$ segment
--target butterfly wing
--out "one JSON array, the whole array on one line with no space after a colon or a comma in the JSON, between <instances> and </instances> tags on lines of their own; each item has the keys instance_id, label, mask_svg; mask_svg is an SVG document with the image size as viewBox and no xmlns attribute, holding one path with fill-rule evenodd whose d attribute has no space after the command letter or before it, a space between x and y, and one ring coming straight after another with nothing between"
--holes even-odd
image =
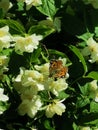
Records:
<instances>
[{"instance_id":1,"label":"butterfly wing","mask_svg":"<svg viewBox=\"0 0 98 130\"><path fill-rule=\"evenodd\" d=\"M68 70L68 68L63 66L63 64L61 60L52 60L50 61L49 74L50 72L49 77L60 78L65 77L66 74Z\"/></svg>"}]
</instances>

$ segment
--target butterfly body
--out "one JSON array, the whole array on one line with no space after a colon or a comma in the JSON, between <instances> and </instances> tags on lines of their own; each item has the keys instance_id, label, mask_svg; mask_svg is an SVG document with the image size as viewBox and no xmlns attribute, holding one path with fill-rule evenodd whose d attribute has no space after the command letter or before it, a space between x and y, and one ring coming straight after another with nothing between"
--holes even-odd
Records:
<instances>
[{"instance_id":1,"label":"butterfly body","mask_svg":"<svg viewBox=\"0 0 98 130\"><path fill-rule=\"evenodd\" d=\"M67 67L63 66L63 64L62 60L51 60L50 62L49 73L50 73L49 77L57 78L61 78L65 77L66 73L67 73L68 69Z\"/></svg>"}]
</instances>

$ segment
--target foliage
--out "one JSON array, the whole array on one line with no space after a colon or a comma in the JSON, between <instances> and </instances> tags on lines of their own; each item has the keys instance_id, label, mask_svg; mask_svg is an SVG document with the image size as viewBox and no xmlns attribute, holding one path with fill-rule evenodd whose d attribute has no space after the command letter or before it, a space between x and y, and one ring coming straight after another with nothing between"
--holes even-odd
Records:
<instances>
[{"instance_id":1,"label":"foliage","mask_svg":"<svg viewBox=\"0 0 98 130\"><path fill-rule=\"evenodd\" d=\"M9 130L77 130L98 130L98 16L98 0L33 0L29 1L25 0L5 0L1 0L0 3L0 129ZM54 63L56 63L56 67Z\"/></svg>"}]
</instances>

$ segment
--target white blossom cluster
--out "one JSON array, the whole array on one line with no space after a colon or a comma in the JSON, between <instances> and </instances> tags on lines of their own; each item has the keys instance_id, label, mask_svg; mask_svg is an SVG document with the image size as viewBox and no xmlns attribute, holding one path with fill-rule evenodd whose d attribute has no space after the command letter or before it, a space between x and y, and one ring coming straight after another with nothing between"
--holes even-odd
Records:
<instances>
[{"instance_id":1,"label":"white blossom cluster","mask_svg":"<svg viewBox=\"0 0 98 130\"><path fill-rule=\"evenodd\" d=\"M10 48L14 49L15 51L20 53L23 54L21 53L26 52L30 53L34 51L34 49L37 49L39 44L39 41L43 38L41 37L43 36L34 34L30 35L26 35L25 37L19 36L21 35L17 36L12 36L9 31L9 27L7 26L3 26L5 27L1 27L0 30L0 53L1 51L0 58L0 78L1 80L4 75L4 72L7 72L8 70L9 57L5 52L5 54L1 53L5 51L3 50L6 50ZM33 101L36 105L37 104L39 103L39 108L41 105L40 100L38 96L34 96L34 98L33 96L34 102L32 99L32 103L33 105ZM0 99L6 99L6 95L3 95L3 90L4 89L0 88ZM2 106L1 105L0 113L1 115L1 111L3 112ZM28 102L29 105L29 102L31 106L31 102L28 101L30 100L26 100L26 102ZM22 106L23 105L26 103L24 102L22 102ZM32 107L37 107L35 106L34 106ZM36 109L35 113L37 111ZM36 71L35 74L36 76Z\"/></svg>"},{"instance_id":2,"label":"white blossom cluster","mask_svg":"<svg viewBox=\"0 0 98 130\"><path fill-rule=\"evenodd\" d=\"M28 52L29 53L34 51L34 49L37 49L39 44L39 42L42 38L42 36L40 35L37 36L36 34L31 34L33 35L23 37L21 36L17 36L13 37L13 41L15 42L15 51L17 52L18 51L22 53L24 52Z\"/></svg>"},{"instance_id":3,"label":"white blossom cluster","mask_svg":"<svg viewBox=\"0 0 98 130\"><path fill-rule=\"evenodd\" d=\"M94 63L94 62L98 62L98 43L91 37L87 40L86 44L87 42L87 47L86 47L82 50L82 54L85 56L90 56L89 62Z\"/></svg>"},{"instance_id":4,"label":"white blossom cluster","mask_svg":"<svg viewBox=\"0 0 98 130\"><path fill-rule=\"evenodd\" d=\"M47 63L41 66L35 65L34 68L36 69L32 70L26 70L23 68L20 69L20 74L16 77L15 82L15 87L16 89L19 93L21 97L21 101L22 101L18 108L18 111L20 115L24 115L26 114L31 117L34 117L37 113L37 112L42 110L45 109L46 116L50 118L55 114L60 115L62 115L63 111L64 113L66 108L65 106L62 102L63 100L60 101L57 97L59 94L59 92L64 91L68 86L68 85L65 78L60 78L55 81L54 79L49 77L49 63ZM39 42L42 38L42 37L43 36L34 34L30 35L25 35L25 37L19 36L12 36L9 31L9 27L7 26L5 26L0 28L0 48L2 52L4 49L13 48L16 50L14 51L21 53L22 55L24 51L25 52L31 53L36 49L38 48ZM0 55L0 72L1 76L3 73L4 72L8 70L8 67L7 69L9 59L8 58L6 55ZM44 103L42 100L40 95L39 94L40 91L47 91L49 95L50 96L49 92L50 93L51 93L57 98L51 99L51 102L46 103L49 105L44 105ZM52 97L48 97L50 98Z\"/></svg>"},{"instance_id":5,"label":"white blossom cluster","mask_svg":"<svg viewBox=\"0 0 98 130\"><path fill-rule=\"evenodd\" d=\"M44 110L47 117L50 118L54 116L55 114L60 115L62 115L63 111L64 113L66 108L65 105L61 102L65 99L60 100L57 98L60 92L66 90L68 86L68 84L66 82L66 78L60 78L56 80L53 79L55 78L49 77L49 63L45 63L45 64L39 66L37 65L34 66L35 69L33 70L27 70L23 68L20 69L20 74L15 78L15 82L14 84L15 88L20 95L21 99L21 103L18 108L18 111L20 115L25 115L26 113L29 117L33 118L36 115L38 111ZM41 92L47 92L48 98L43 100L49 100L47 101L43 101L41 96L40 93ZM51 93L53 94L55 98L53 98L51 97Z\"/></svg>"},{"instance_id":6,"label":"white blossom cluster","mask_svg":"<svg viewBox=\"0 0 98 130\"><path fill-rule=\"evenodd\" d=\"M16 53L18 50L20 53L27 52L29 53L34 51L34 49L37 49L39 44L39 41L42 40L42 37L43 36L34 34L30 35L26 35L25 37L19 36L21 35L15 36L11 36L11 34L9 32L9 27L7 26L3 26L5 27L0 28L0 49L2 52L3 48L8 48L14 46L12 47L16 47L15 48ZM15 42L14 43L12 46L11 42Z\"/></svg>"},{"instance_id":7,"label":"white blossom cluster","mask_svg":"<svg viewBox=\"0 0 98 130\"><path fill-rule=\"evenodd\" d=\"M5 27L0 28L0 51L1 51L5 48L9 48L10 47L10 43L12 39L11 40L11 36L9 32L9 27L7 26L3 26ZM8 56L1 53L0 56L0 76L2 76L3 72L5 72L9 69L7 68L9 59Z\"/></svg>"},{"instance_id":8,"label":"white blossom cluster","mask_svg":"<svg viewBox=\"0 0 98 130\"><path fill-rule=\"evenodd\" d=\"M0 30L0 51L3 51L5 49L9 49L7 48L13 47L13 50L14 48L16 52L23 54L23 52L27 52L30 53L34 51L34 49L37 49L39 44L39 41L43 38L41 37L43 36L34 34L30 35L26 35L25 37L19 36L21 35L17 36L12 36L9 32L9 27L7 26L3 26L5 27L1 27ZM1 54L0 57L0 75L4 74L2 73L8 70L7 66L8 64L9 59L7 55L5 55Z\"/></svg>"}]
</instances>

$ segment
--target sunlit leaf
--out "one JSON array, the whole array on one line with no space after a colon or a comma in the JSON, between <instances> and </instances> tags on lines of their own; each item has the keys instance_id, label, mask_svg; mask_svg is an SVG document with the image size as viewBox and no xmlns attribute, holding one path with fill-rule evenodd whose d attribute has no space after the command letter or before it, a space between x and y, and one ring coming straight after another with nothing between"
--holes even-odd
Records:
<instances>
[{"instance_id":1,"label":"sunlit leaf","mask_svg":"<svg viewBox=\"0 0 98 130\"><path fill-rule=\"evenodd\" d=\"M61 99L65 99L69 97L69 95L68 94L64 92L60 92L58 98Z\"/></svg>"},{"instance_id":2,"label":"sunlit leaf","mask_svg":"<svg viewBox=\"0 0 98 130\"><path fill-rule=\"evenodd\" d=\"M82 95L87 96L89 92L89 85L87 84L83 85L85 86L80 86L79 84L79 88L82 94Z\"/></svg>"},{"instance_id":3,"label":"sunlit leaf","mask_svg":"<svg viewBox=\"0 0 98 130\"><path fill-rule=\"evenodd\" d=\"M91 37L93 37L94 34L93 34L89 32L85 33L79 36L77 36L78 38L83 40L86 41Z\"/></svg>"},{"instance_id":4,"label":"sunlit leaf","mask_svg":"<svg viewBox=\"0 0 98 130\"><path fill-rule=\"evenodd\" d=\"M11 19L12 20L6 20L2 19L4 20L0 20L0 26L3 26L8 25L10 29L10 32L13 34L21 34L25 33L25 29L24 28L20 23L16 21Z\"/></svg>"},{"instance_id":5,"label":"sunlit leaf","mask_svg":"<svg viewBox=\"0 0 98 130\"><path fill-rule=\"evenodd\" d=\"M20 11L24 10L23 6L24 8L24 3L23 2L19 2L17 3L18 7L18 11Z\"/></svg>"},{"instance_id":6,"label":"sunlit leaf","mask_svg":"<svg viewBox=\"0 0 98 130\"><path fill-rule=\"evenodd\" d=\"M90 105L90 112L97 112L98 114L98 103L96 102L91 102Z\"/></svg>"},{"instance_id":7,"label":"sunlit leaf","mask_svg":"<svg viewBox=\"0 0 98 130\"><path fill-rule=\"evenodd\" d=\"M85 98L79 97L76 104L78 105L76 106L80 108L85 106L90 103L89 97L88 99L87 97Z\"/></svg>"},{"instance_id":8,"label":"sunlit leaf","mask_svg":"<svg viewBox=\"0 0 98 130\"><path fill-rule=\"evenodd\" d=\"M34 33L42 35L44 37L48 36L49 35L55 31L55 29L48 27L44 25L34 25L36 26L31 26L28 32L29 34L33 34Z\"/></svg>"},{"instance_id":9,"label":"sunlit leaf","mask_svg":"<svg viewBox=\"0 0 98 130\"><path fill-rule=\"evenodd\" d=\"M73 129L75 130L79 130L78 126L74 123L73 124Z\"/></svg>"},{"instance_id":10,"label":"sunlit leaf","mask_svg":"<svg viewBox=\"0 0 98 130\"><path fill-rule=\"evenodd\" d=\"M97 71L93 71L89 73L86 77L87 78L91 78L97 80L98 80L98 72Z\"/></svg>"},{"instance_id":11,"label":"sunlit leaf","mask_svg":"<svg viewBox=\"0 0 98 130\"><path fill-rule=\"evenodd\" d=\"M37 7L38 10L45 15L51 17L51 18L55 15L57 10L55 4L55 0L42 0L42 5Z\"/></svg>"}]
</instances>

